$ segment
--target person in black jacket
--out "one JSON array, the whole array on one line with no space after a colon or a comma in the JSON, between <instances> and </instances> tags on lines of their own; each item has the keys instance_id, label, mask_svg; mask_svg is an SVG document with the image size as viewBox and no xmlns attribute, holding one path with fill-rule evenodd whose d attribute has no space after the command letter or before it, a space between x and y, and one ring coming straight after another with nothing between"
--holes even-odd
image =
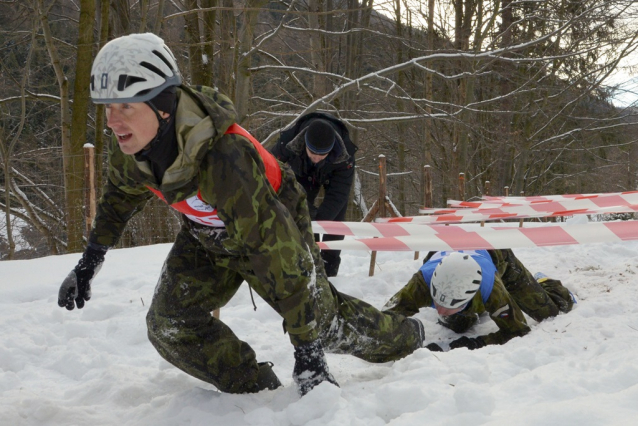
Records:
<instances>
[{"instance_id":1,"label":"person in black jacket","mask_svg":"<svg viewBox=\"0 0 638 426\"><path fill-rule=\"evenodd\" d=\"M292 128L282 132L279 140L271 150L272 154L293 169L297 180L307 192L311 220L341 221L345 219L349 196L354 177L355 155L357 148L350 139L348 130L342 122L329 114L314 112L301 117ZM339 250L325 250L321 252L324 262L325 270L328 277L336 277L341 261ZM324 200L317 208L314 202L322 186L324 190ZM344 236L323 235L323 241L343 240ZM314 235L318 241L320 235Z\"/></svg>"}]
</instances>

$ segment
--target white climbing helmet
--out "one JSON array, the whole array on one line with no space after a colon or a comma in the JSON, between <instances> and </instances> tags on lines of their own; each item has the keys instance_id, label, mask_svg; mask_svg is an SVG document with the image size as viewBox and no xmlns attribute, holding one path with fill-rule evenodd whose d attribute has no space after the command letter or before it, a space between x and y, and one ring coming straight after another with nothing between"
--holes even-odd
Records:
<instances>
[{"instance_id":1,"label":"white climbing helmet","mask_svg":"<svg viewBox=\"0 0 638 426\"><path fill-rule=\"evenodd\" d=\"M482 271L480 265L469 254L460 252L453 252L443 258L434 270L431 281L430 288L431 296L436 304L445 308L452 309L459 308L471 300L479 289L482 278Z\"/></svg>"},{"instance_id":2,"label":"white climbing helmet","mask_svg":"<svg viewBox=\"0 0 638 426\"><path fill-rule=\"evenodd\" d=\"M180 85L182 80L174 56L162 39L151 33L125 35L108 42L98 53L93 63L91 74L90 87L91 98L94 103L114 103L145 102L153 98L168 87Z\"/></svg>"}]
</instances>

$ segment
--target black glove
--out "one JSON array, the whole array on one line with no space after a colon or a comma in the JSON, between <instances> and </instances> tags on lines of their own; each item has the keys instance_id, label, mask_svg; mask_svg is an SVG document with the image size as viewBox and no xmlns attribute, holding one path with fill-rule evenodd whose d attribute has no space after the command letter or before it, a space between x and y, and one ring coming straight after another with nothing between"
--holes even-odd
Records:
<instances>
[{"instance_id":1,"label":"black glove","mask_svg":"<svg viewBox=\"0 0 638 426\"><path fill-rule=\"evenodd\" d=\"M443 349L437 344L435 343L431 343L425 346L424 347L431 351L436 352L444 352Z\"/></svg>"},{"instance_id":2,"label":"black glove","mask_svg":"<svg viewBox=\"0 0 638 426\"><path fill-rule=\"evenodd\" d=\"M338 384L330 373L325 358L324 352L321 344L317 339L316 341L295 347L295 365L293 371L293 378L298 387L299 394L303 396L323 381L327 381L338 387Z\"/></svg>"},{"instance_id":3,"label":"black glove","mask_svg":"<svg viewBox=\"0 0 638 426\"><path fill-rule=\"evenodd\" d=\"M466 336L463 336L458 339L453 341L449 345L451 349L463 348L464 347L472 350L480 348L486 346L486 344L480 336L475 338L471 338Z\"/></svg>"},{"instance_id":4,"label":"black glove","mask_svg":"<svg viewBox=\"0 0 638 426\"><path fill-rule=\"evenodd\" d=\"M85 251L77 266L70 272L61 285L58 296L58 306L64 307L68 310L73 310L76 304L78 309L84 308L85 301L88 301L91 296L91 282L99 271L104 260L106 249L99 249L89 246Z\"/></svg>"}]
</instances>

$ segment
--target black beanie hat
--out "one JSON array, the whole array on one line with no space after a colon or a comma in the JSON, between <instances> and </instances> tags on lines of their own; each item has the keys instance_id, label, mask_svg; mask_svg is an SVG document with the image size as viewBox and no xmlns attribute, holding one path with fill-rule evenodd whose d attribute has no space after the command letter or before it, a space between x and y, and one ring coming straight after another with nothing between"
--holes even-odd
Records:
<instances>
[{"instance_id":1,"label":"black beanie hat","mask_svg":"<svg viewBox=\"0 0 638 426\"><path fill-rule=\"evenodd\" d=\"M333 148L335 141L335 132L333 127L328 121L321 119L314 119L307 128L305 136L305 141L307 146L310 151L316 154L321 155L329 153Z\"/></svg>"},{"instance_id":2,"label":"black beanie hat","mask_svg":"<svg viewBox=\"0 0 638 426\"><path fill-rule=\"evenodd\" d=\"M176 86L170 86L165 89L157 95L152 99L146 102L153 105L157 110L173 115L174 110L176 102Z\"/></svg>"}]
</instances>

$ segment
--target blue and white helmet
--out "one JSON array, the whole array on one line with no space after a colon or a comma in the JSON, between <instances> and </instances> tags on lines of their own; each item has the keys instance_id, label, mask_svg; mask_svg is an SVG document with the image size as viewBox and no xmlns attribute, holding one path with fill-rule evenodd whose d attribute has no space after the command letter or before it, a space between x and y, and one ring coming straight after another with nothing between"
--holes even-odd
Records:
<instances>
[{"instance_id":1,"label":"blue and white helmet","mask_svg":"<svg viewBox=\"0 0 638 426\"><path fill-rule=\"evenodd\" d=\"M151 33L142 33L123 36L108 42L98 53L93 63L90 84L90 92L92 101L99 104L108 103L122 103L145 102L152 99L167 87L180 85L182 80L173 54L161 38Z\"/></svg>"},{"instance_id":2,"label":"blue and white helmet","mask_svg":"<svg viewBox=\"0 0 638 426\"><path fill-rule=\"evenodd\" d=\"M482 270L478 262L467 253L457 252L453 252L444 257L434 270L430 285L430 292L433 299L436 304L445 308L454 309L461 307L470 301L479 289L482 279Z\"/></svg>"}]
</instances>

